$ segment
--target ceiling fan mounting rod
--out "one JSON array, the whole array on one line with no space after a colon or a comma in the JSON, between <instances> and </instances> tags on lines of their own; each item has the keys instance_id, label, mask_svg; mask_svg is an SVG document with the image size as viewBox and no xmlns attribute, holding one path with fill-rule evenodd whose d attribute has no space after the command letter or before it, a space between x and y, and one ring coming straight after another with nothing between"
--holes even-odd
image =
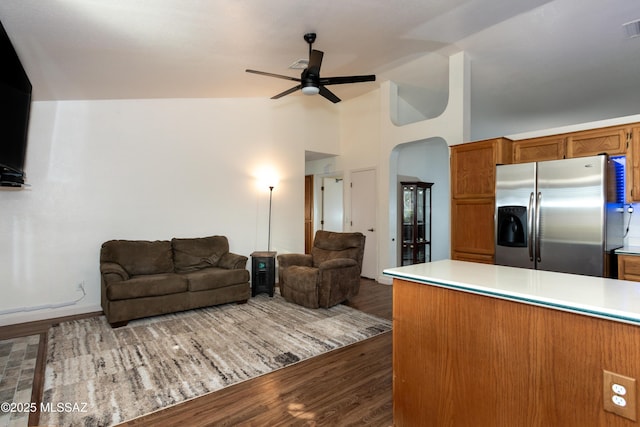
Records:
<instances>
[{"instance_id":1,"label":"ceiling fan mounting rod","mask_svg":"<svg viewBox=\"0 0 640 427\"><path fill-rule=\"evenodd\" d=\"M307 33L303 36L304 38L304 39L309 45L309 52L311 53L312 48L312 44L315 42L316 38L316 33Z\"/></svg>"}]
</instances>

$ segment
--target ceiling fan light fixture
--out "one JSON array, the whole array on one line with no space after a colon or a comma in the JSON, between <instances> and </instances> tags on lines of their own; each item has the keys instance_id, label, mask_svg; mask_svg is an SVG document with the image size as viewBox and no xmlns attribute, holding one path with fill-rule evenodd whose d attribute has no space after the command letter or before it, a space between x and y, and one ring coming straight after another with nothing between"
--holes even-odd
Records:
<instances>
[{"instance_id":1,"label":"ceiling fan light fixture","mask_svg":"<svg viewBox=\"0 0 640 427\"><path fill-rule=\"evenodd\" d=\"M319 87L313 86L305 86L301 88L303 94L308 95L316 95L320 92Z\"/></svg>"}]
</instances>

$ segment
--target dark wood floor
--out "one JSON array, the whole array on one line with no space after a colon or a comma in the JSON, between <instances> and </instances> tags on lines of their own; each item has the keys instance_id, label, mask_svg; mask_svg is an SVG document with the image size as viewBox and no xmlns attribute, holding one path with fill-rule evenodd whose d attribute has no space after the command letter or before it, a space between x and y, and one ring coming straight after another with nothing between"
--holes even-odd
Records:
<instances>
[{"instance_id":1,"label":"dark wood floor","mask_svg":"<svg viewBox=\"0 0 640 427\"><path fill-rule=\"evenodd\" d=\"M392 333L387 333L325 354L269 374L228 387L219 391L125 423L121 426L173 425L192 426L344 426L354 425L392 426ZM392 320L392 287L379 284L372 280L362 279L360 294L347 303L350 307ZM39 333L47 325L44 321L42 325L20 326L0 328L0 340L12 336ZM36 374L36 382L41 383L42 378L38 379Z\"/></svg>"}]
</instances>

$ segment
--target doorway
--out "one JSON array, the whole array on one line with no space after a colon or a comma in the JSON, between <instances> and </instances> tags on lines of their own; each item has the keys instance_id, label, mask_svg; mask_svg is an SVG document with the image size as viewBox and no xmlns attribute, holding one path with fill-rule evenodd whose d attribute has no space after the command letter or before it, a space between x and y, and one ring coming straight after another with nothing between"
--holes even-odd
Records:
<instances>
[{"instance_id":1,"label":"doorway","mask_svg":"<svg viewBox=\"0 0 640 427\"><path fill-rule=\"evenodd\" d=\"M313 175L306 175L305 178L304 214L305 212L304 225L305 254L309 254L313 245L314 229L314 218L313 214L314 210L314 191L313 189L314 179Z\"/></svg>"},{"instance_id":2,"label":"doorway","mask_svg":"<svg viewBox=\"0 0 640 427\"><path fill-rule=\"evenodd\" d=\"M322 230L336 232L343 232L343 226L344 211L343 202L343 177L324 177L322 180L322 187L321 212L320 225Z\"/></svg>"}]
</instances>

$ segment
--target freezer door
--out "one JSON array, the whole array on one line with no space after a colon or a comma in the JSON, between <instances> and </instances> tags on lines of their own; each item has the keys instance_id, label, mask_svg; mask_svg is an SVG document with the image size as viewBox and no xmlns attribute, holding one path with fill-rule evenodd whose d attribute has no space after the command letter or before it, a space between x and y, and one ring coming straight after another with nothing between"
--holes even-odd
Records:
<instances>
[{"instance_id":1,"label":"freezer door","mask_svg":"<svg viewBox=\"0 0 640 427\"><path fill-rule=\"evenodd\" d=\"M535 191L536 163L522 163L524 164L500 165L496 167L496 195L495 228L496 237L495 244L495 264L518 267L535 268L533 249L533 232L532 225L534 208L533 204Z\"/></svg>"},{"instance_id":2,"label":"freezer door","mask_svg":"<svg viewBox=\"0 0 640 427\"><path fill-rule=\"evenodd\" d=\"M598 276L602 276L604 271L605 213L606 200L605 185L607 160L606 156L589 157L543 162L538 163L538 174L537 198L539 202L539 226L538 232L539 253L537 257L537 268L543 270Z\"/></svg>"}]
</instances>

